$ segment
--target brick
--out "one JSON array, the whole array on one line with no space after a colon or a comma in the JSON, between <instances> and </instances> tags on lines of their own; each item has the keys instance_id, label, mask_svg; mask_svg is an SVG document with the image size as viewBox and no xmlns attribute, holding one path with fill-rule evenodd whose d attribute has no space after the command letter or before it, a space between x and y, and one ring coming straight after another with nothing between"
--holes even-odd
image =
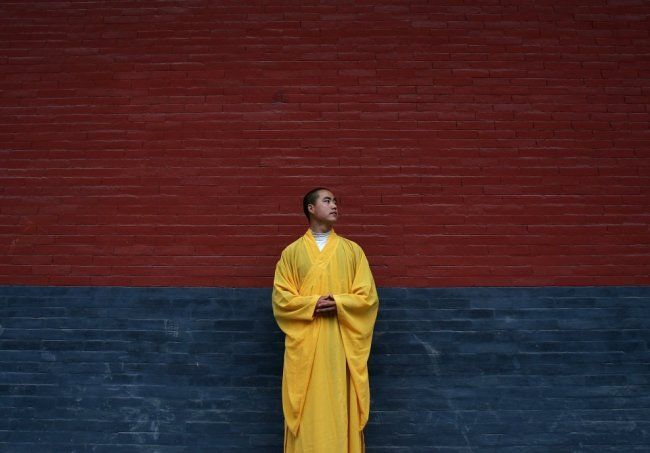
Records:
<instances>
[{"instance_id":1,"label":"brick","mask_svg":"<svg viewBox=\"0 0 650 453\"><path fill-rule=\"evenodd\" d=\"M90 4L60 4L42 10L9 3L3 14L4 57L2 61L2 175L0 229L4 245L0 281L72 284L167 284L147 270L168 268L177 284L267 285L279 247L303 231L299 196L315 184L331 184L348 203L340 225L370 251L370 262L381 263L380 283L394 285L493 284L496 273L505 284L647 284L649 278L632 269L648 226L647 180L648 66L644 58L648 5L636 2L579 5L544 2L522 8L514 4L416 5L302 5L289 11L284 5L182 7ZM427 255L429 242L442 240L449 245L438 259L456 263L467 274L445 280L422 270L418 280L403 275L403 257ZM474 256L465 243L492 244L495 236L504 246L491 245L494 263L483 277L473 275ZM572 238L585 236L626 275L615 276ZM565 276L548 266L568 255L585 276ZM527 278L511 265L513 261L536 272ZM555 252L540 260L538 243ZM254 254L261 254L259 268L250 268ZM132 275L114 274L124 264ZM259 236L261 221L271 234ZM417 232L417 241L402 235ZM590 224L602 229L594 236Z\"/></svg>"},{"instance_id":2,"label":"brick","mask_svg":"<svg viewBox=\"0 0 650 453\"><path fill-rule=\"evenodd\" d=\"M59 450L86 448L109 451L182 451L189 442L206 450L217 443L235 451L255 444L270 450L282 442L280 400L282 337L268 311L255 308L258 303L269 303L270 289L161 287L1 286L0 291L0 355L3 416L1 446L8 450L55 448ZM379 288L380 308L369 365L372 401L365 442L374 450L467 448L506 449L514 443L528 451L542 451L550 446L576 449L593 441L600 448L642 451L645 439L640 432L620 429L620 417L638 424L647 423L647 399L641 389L647 382L642 364L647 354L644 340L650 327L642 304L650 295L645 287L567 287ZM482 417L469 434L461 432L466 423L458 420L458 410L469 417ZM581 415L559 430L549 428L566 411ZM515 430L511 427L523 418L528 421ZM591 429L596 421L600 425L598 436Z\"/></svg>"}]
</instances>

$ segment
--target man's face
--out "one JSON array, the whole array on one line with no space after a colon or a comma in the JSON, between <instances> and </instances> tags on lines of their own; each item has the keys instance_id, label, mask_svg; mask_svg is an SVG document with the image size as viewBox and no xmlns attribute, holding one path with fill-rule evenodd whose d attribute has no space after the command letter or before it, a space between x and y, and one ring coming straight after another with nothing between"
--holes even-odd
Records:
<instances>
[{"instance_id":1,"label":"man's face","mask_svg":"<svg viewBox=\"0 0 650 453\"><path fill-rule=\"evenodd\" d=\"M318 197L314 204L309 205L308 207L313 219L325 224L334 224L338 218L338 211L336 199L330 191L324 190L320 190L318 193Z\"/></svg>"}]
</instances>

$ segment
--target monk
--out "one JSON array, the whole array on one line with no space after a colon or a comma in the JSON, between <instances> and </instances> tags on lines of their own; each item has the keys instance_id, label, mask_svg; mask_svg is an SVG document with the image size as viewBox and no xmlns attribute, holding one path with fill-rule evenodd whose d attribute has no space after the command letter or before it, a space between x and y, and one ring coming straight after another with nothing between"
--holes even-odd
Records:
<instances>
[{"instance_id":1,"label":"monk","mask_svg":"<svg viewBox=\"0 0 650 453\"><path fill-rule=\"evenodd\" d=\"M303 200L303 210L309 222L309 228L305 234L284 249L276 266L272 296L273 313L278 326L285 334L285 347L282 384L282 403L284 419L284 453L352 453L365 452L364 429L369 417L370 399L369 380L367 364L379 302L374 280L366 257L361 247L354 242L336 234L333 227L339 216L336 197L329 189L320 187L306 194Z\"/></svg>"}]
</instances>

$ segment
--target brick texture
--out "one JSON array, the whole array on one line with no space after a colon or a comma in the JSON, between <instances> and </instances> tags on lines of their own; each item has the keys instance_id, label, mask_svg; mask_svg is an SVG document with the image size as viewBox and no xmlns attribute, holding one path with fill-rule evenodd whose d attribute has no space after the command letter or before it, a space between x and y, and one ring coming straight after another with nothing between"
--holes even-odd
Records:
<instances>
[{"instance_id":1,"label":"brick texture","mask_svg":"<svg viewBox=\"0 0 650 453\"><path fill-rule=\"evenodd\" d=\"M648 58L650 2L642 1L434 1L330 2L75 1L2 1L0 11L0 283L29 285L188 286L268 287L280 249L306 229L299 202L304 192L316 185L332 186L342 202L339 231L365 247L380 285L406 287L461 286L633 285L650 284L650 62Z\"/></svg>"},{"instance_id":2,"label":"brick texture","mask_svg":"<svg viewBox=\"0 0 650 453\"><path fill-rule=\"evenodd\" d=\"M49 452L143 453L148 452L281 452L283 430L281 406L283 335L273 320L268 289L3 286L0 290L0 446L2 453ZM371 411L365 434L369 453L433 452L636 452L647 451L650 421L649 316L650 287L606 287L468 288L380 288L380 306L370 359Z\"/></svg>"}]
</instances>

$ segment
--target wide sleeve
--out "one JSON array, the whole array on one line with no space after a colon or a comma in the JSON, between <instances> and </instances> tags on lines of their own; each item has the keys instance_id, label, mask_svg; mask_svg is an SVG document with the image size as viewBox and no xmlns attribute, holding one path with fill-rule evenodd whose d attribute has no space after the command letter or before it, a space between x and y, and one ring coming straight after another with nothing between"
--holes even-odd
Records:
<instances>
[{"instance_id":1,"label":"wide sleeve","mask_svg":"<svg viewBox=\"0 0 650 453\"><path fill-rule=\"evenodd\" d=\"M316 343L318 338L320 323L314 322L313 313L319 296L304 296L300 295L294 263L291 259L293 255L284 251L276 267L272 295L272 304L274 316L279 327L285 334L285 348L282 385L282 393L283 413L287 424L293 435L297 435L315 352Z\"/></svg>"},{"instance_id":2,"label":"wide sleeve","mask_svg":"<svg viewBox=\"0 0 650 453\"><path fill-rule=\"evenodd\" d=\"M279 326L286 334L290 334L290 326L298 322L312 322L316 304L320 296L316 295L302 296L299 293L298 284L295 280L295 274L292 270L286 252L283 252L276 266L272 294L272 303L274 316Z\"/></svg>"},{"instance_id":3,"label":"wide sleeve","mask_svg":"<svg viewBox=\"0 0 650 453\"><path fill-rule=\"evenodd\" d=\"M368 261L363 251L359 248L356 254L356 264L351 287L348 293L332 294L337 304L337 315L344 345L349 369L358 396L360 416L360 426L362 430L368 419L370 402L369 381L367 365L371 347L374 326L378 311L379 302L375 284Z\"/></svg>"}]
</instances>

